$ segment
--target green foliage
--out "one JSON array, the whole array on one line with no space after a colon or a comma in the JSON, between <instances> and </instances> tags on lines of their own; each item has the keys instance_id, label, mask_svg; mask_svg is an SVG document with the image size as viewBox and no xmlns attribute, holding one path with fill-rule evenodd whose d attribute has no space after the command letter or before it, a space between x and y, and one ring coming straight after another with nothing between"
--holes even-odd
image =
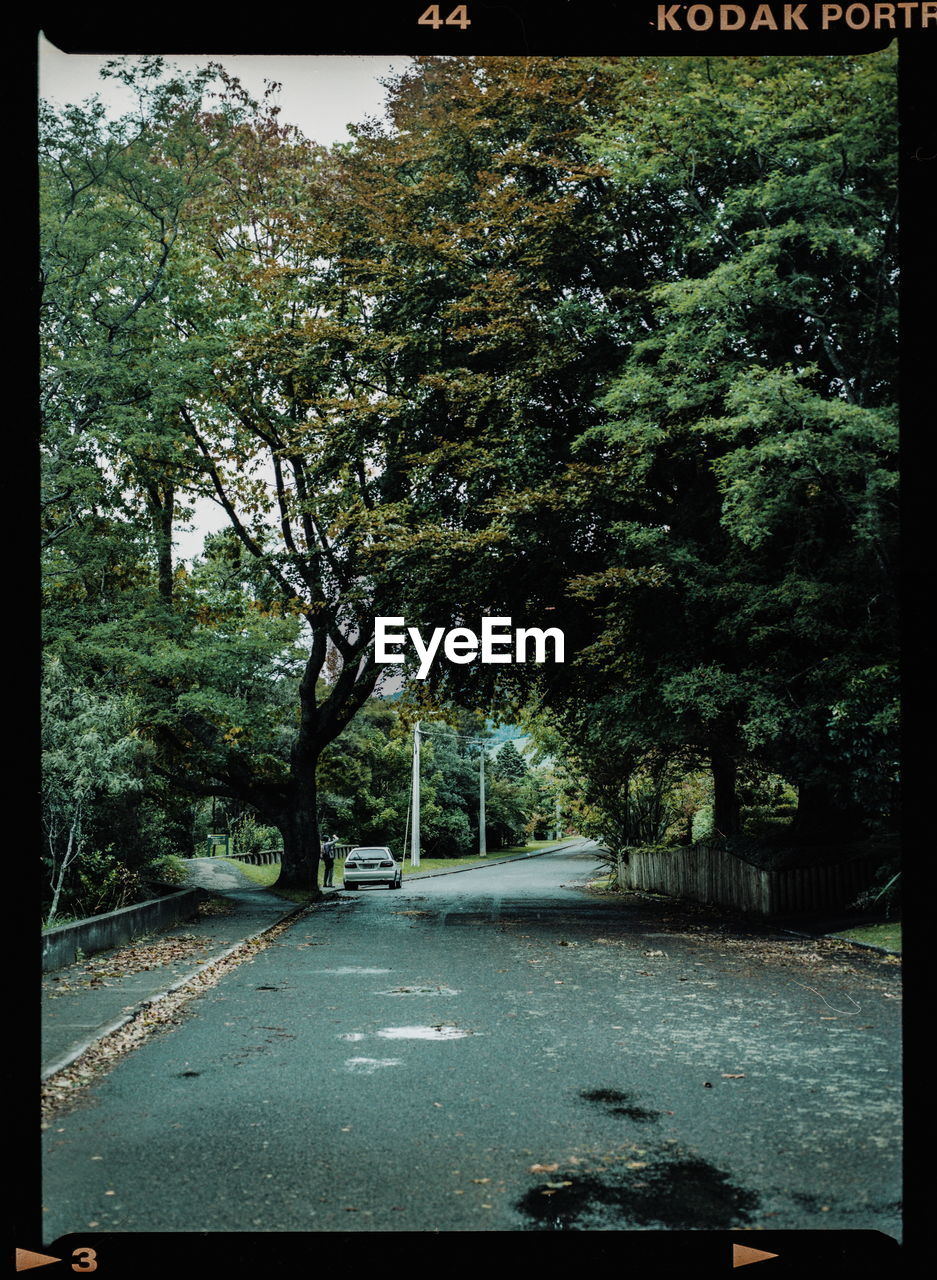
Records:
<instances>
[{"instance_id":1,"label":"green foliage","mask_svg":"<svg viewBox=\"0 0 937 1280\"><path fill-rule=\"evenodd\" d=\"M126 799L139 791L146 752L134 729L135 706L131 698L96 697L73 680L60 659L52 657L44 664L41 705L43 793L42 818L45 837L43 855L48 887L46 920L51 923L70 898L89 899L89 871L81 869L111 861L111 854L92 851L87 834L97 804L107 799ZM119 895L130 890L114 874L109 883Z\"/></svg>"},{"instance_id":2,"label":"green foliage","mask_svg":"<svg viewBox=\"0 0 937 1280\"><path fill-rule=\"evenodd\" d=\"M115 910L141 900L145 895L144 883L139 873L128 867L112 848L102 850L84 849L77 860L72 889L66 900L68 911L85 918Z\"/></svg>"},{"instance_id":3,"label":"green foliage","mask_svg":"<svg viewBox=\"0 0 937 1280\"><path fill-rule=\"evenodd\" d=\"M387 844L397 852L403 851L410 782L410 742L403 734L394 705L378 698L368 701L339 737L326 747L320 759L317 777L320 821L323 833L337 834L340 842L356 844Z\"/></svg>"},{"instance_id":4,"label":"green foliage","mask_svg":"<svg viewBox=\"0 0 937 1280\"><path fill-rule=\"evenodd\" d=\"M691 838L694 843L705 840L713 834L713 809L711 804L704 806L693 815L692 821Z\"/></svg>"},{"instance_id":5,"label":"green foliage","mask_svg":"<svg viewBox=\"0 0 937 1280\"><path fill-rule=\"evenodd\" d=\"M527 777L529 772L528 767L523 757L513 742L509 740L499 748L493 759L493 770L496 775L517 783Z\"/></svg>"},{"instance_id":6,"label":"green foliage","mask_svg":"<svg viewBox=\"0 0 937 1280\"><path fill-rule=\"evenodd\" d=\"M146 863L141 869L140 875L143 879L180 888L186 885L188 878L185 860L181 857L170 854L165 854Z\"/></svg>"},{"instance_id":7,"label":"green foliage","mask_svg":"<svg viewBox=\"0 0 937 1280\"><path fill-rule=\"evenodd\" d=\"M729 833L740 820L730 800L736 771L750 761L792 780L801 792L803 825L824 821L838 832L894 822L896 726L892 688L897 642L895 587L896 461L895 127L894 51L865 58L621 60L618 117L592 134L594 154L610 170L638 228L633 239L646 264L644 284L619 305L618 325L632 339L621 368L601 397L607 419L581 436L575 456L604 463L584 476L573 501L586 501L606 530L567 587L593 611L594 631L557 688L567 731L576 735L575 706L594 704L592 689L614 690L627 741L710 760L718 774L715 827Z\"/></svg>"},{"instance_id":8,"label":"green foliage","mask_svg":"<svg viewBox=\"0 0 937 1280\"><path fill-rule=\"evenodd\" d=\"M229 833L232 839L231 849L235 853L253 854L280 847L280 834L276 828L258 823L255 816L246 811L231 827Z\"/></svg>"},{"instance_id":9,"label":"green foliage","mask_svg":"<svg viewBox=\"0 0 937 1280\"><path fill-rule=\"evenodd\" d=\"M407 722L411 712L397 701L370 699L340 737L323 752L318 774L319 806L323 829L347 842L389 844L395 851L403 852L410 800L412 740ZM424 722L421 743L421 849L427 858L456 858L478 847L479 744L470 740L487 734L473 719L453 711L449 721ZM498 770L498 757L486 756L486 845L492 851L523 841L540 820L537 807L543 808L543 782L524 765L524 776L519 779L501 777Z\"/></svg>"},{"instance_id":10,"label":"green foliage","mask_svg":"<svg viewBox=\"0 0 937 1280\"><path fill-rule=\"evenodd\" d=\"M320 829L350 839L402 845L409 798L409 743L399 714L371 696L381 675L370 648L374 615L405 615L412 626L474 625L484 613L566 630L565 666L440 664L415 698L427 725L442 706L455 727L549 709L552 762L538 773L507 743L488 763L488 835L492 849L553 825L555 803L614 848L688 838L709 804L718 833L777 819L776 798L751 791L756 774L796 786L803 826L825 819L835 832L892 824L896 807L895 57L893 48L860 57L620 59L420 58L388 84L389 123L360 126L350 143L326 152L279 123L269 95L257 103L215 67L183 77L153 58L109 69L136 91L137 107L115 122L98 103L41 113L43 573L46 644L69 678L46 677L46 842L52 911L75 884L80 853L113 845L125 867L193 844L206 825L205 797L283 836L283 884L313 884ZM459 854L477 842L478 749L436 730L426 734L423 832L427 853ZM188 568L173 561L172 528L206 495L223 507L229 525Z\"/></svg>"}]
</instances>

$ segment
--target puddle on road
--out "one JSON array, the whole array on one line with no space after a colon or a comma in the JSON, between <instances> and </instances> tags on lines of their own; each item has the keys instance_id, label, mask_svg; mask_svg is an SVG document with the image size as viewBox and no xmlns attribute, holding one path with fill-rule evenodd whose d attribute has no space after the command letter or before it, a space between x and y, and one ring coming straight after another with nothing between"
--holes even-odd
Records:
<instances>
[{"instance_id":1,"label":"puddle on road","mask_svg":"<svg viewBox=\"0 0 937 1280\"><path fill-rule=\"evenodd\" d=\"M552 1174L550 1183L531 1188L517 1203L517 1209L529 1219L533 1230L582 1230L596 1227L661 1226L671 1229L723 1230L746 1225L758 1204L758 1196L731 1184L727 1174L700 1159L669 1159L665 1157L633 1168L612 1168L599 1173L585 1173L574 1168Z\"/></svg>"},{"instance_id":2,"label":"puddle on road","mask_svg":"<svg viewBox=\"0 0 937 1280\"><path fill-rule=\"evenodd\" d=\"M385 1028L374 1033L379 1037L389 1039L451 1040L466 1037L475 1033L450 1025L438 1025L434 1026L410 1026Z\"/></svg>"},{"instance_id":3,"label":"puddle on road","mask_svg":"<svg viewBox=\"0 0 937 1280\"><path fill-rule=\"evenodd\" d=\"M381 1069L401 1065L402 1060L397 1058L378 1059L363 1057L357 1057L346 1060L345 1069L353 1073L370 1075Z\"/></svg>"}]
</instances>

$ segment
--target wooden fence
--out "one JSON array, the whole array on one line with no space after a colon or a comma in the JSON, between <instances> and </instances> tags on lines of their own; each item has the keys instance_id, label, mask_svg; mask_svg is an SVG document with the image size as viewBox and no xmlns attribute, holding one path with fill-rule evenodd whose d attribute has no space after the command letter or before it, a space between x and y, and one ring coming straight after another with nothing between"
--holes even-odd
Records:
<instances>
[{"instance_id":1,"label":"wooden fence","mask_svg":"<svg viewBox=\"0 0 937 1280\"><path fill-rule=\"evenodd\" d=\"M871 883L877 864L870 857L858 857L842 863L769 870L751 864L717 846L697 844L689 847L660 850L632 851L619 869L618 878L621 887L659 893L766 915L844 909Z\"/></svg>"}]
</instances>

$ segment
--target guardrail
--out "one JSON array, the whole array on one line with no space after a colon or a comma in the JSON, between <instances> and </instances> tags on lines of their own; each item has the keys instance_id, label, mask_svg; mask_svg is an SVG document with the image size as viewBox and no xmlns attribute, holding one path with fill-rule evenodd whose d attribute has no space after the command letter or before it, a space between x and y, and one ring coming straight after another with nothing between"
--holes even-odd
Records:
<instances>
[{"instance_id":1,"label":"guardrail","mask_svg":"<svg viewBox=\"0 0 937 1280\"><path fill-rule=\"evenodd\" d=\"M222 856L229 859L248 863L254 865L263 865L280 862L282 857L282 851L278 849L270 849L249 853L243 853L231 852L216 856Z\"/></svg>"},{"instance_id":2,"label":"guardrail","mask_svg":"<svg viewBox=\"0 0 937 1280\"><path fill-rule=\"evenodd\" d=\"M243 861L253 865L265 865L273 863L279 863L282 859L282 849L269 849L250 853L229 853L213 856L223 856L233 860ZM354 845L350 844L341 844L336 847L336 860L343 859Z\"/></svg>"}]
</instances>

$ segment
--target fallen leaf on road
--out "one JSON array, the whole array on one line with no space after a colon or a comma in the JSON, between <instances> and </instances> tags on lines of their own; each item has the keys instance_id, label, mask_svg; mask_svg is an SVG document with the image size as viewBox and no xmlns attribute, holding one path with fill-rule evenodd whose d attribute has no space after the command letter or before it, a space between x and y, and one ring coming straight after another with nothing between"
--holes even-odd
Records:
<instances>
[{"instance_id":1,"label":"fallen leaf on road","mask_svg":"<svg viewBox=\"0 0 937 1280\"><path fill-rule=\"evenodd\" d=\"M745 1078L745 1074L743 1073L734 1074L726 1073L722 1073L722 1079L738 1079Z\"/></svg>"},{"instance_id":2,"label":"fallen leaf on road","mask_svg":"<svg viewBox=\"0 0 937 1280\"><path fill-rule=\"evenodd\" d=\"M532 1173L551 1172L557 1171L559 1167L558 1163L554 1163L552 1164L535 1164L529 1167L528 1171Z\"/></svg>"},{"instance_id":3,"label":"fallen leaf on road","mask_svg":"<svg viewBox=\"0 0 937 1280\"><path fill-rule=\"evenodd\" d=\"M484 1178L478 1178L471 1180L476 1184L485 1184L490 1182L490 1177Z\"/></svg>"},{"instance_id":4,"label":"fallen leaf on road","mask_svg":"<svg viewBox=\"0 0 937 1280\"><path fill-rule=\"evenodd\" d=\"M545 1185L549 1188L556 1190L573 1185L572 1181L562 1181L560 1182L549 1182Z\"/></svg>"}]
</instances>

